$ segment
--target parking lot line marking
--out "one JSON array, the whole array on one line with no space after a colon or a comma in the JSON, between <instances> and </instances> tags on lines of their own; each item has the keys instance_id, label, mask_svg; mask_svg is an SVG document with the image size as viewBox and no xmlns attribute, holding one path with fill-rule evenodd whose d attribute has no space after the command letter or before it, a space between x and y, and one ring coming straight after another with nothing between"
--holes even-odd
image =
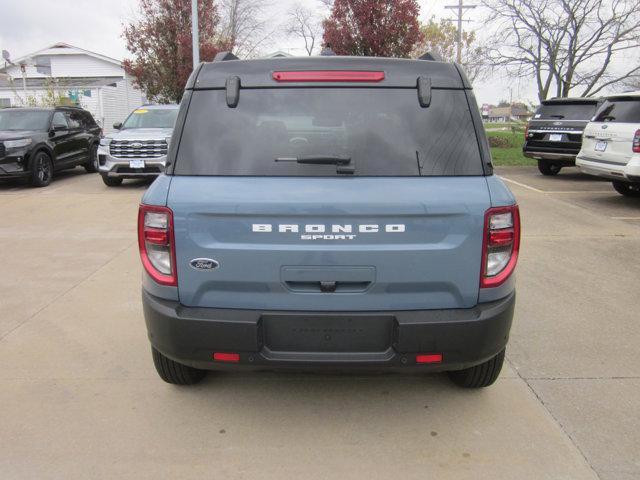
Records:
<instances>
[{"instance_id":1,"label":"parking lot line marking","mask_svg":"<svg viewBox=\"0 0 640 480\"><path fill-rule=\"evenodd\" d=\"M633 217L634 216L629 217L621 216L612 216L611 219L622 220L640 220L640 218L639 216Z\"/></svg>"},{"instance_id":2,"label":"parking lot line marking","mask_svg":"<svg viewBox=\"0 0 640 480\"><path fill-rule=\"evenodd\" d=\"M516 181L505 177L499 177L501 178L505 181L509 182L527 189L540 193L548 193L544 191L536 188Z\"/></svg>"},{"instance_id":3,"label":"parking lot line marking","mask_svg":"<svg viewBox=\"0 0 640 480\"><path fill-rule=\"evenodd\" d=\"M554 194L573 194L580 193L599 194L610 194L615 192L612 190L591 191L587 190L578 190L576 191L546 191L543 193Z\"/></svg>"},{"instance_id":4,"label":"parking lot line marking","mask_svg":"<svg viewBox=\"0 0 640 480\"><path fill-rule=\"evenodd\" d=\"M613 190L602 190L594 191L586 190L564 191L548 191L542 190L506 177L501 176L500 178L507 182L512 183L521 187L534 191L538 193L549 194L577 194L581 193L598 194L609 194L613 192Z\"/></svg>"}]
</instances>

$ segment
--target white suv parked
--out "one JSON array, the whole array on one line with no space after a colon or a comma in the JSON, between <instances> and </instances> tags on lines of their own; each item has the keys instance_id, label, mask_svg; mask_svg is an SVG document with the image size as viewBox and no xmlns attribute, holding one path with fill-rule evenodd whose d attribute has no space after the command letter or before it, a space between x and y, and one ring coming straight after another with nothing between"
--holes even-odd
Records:
<instances>
[{"instance_id":1,"label":"white suv parked","mask_svg":"<svg viewBox=\"0 0 640 480\"><path fill-rule=\"evenodd\" d=\"M611 179L614 187L620 194L627 196L640 197L640 91L608 97L598 110L595 116L585 129L583 139L582 148L576 160L576 164L581 171L585 173Z\"/></svg>"}]
</instances>

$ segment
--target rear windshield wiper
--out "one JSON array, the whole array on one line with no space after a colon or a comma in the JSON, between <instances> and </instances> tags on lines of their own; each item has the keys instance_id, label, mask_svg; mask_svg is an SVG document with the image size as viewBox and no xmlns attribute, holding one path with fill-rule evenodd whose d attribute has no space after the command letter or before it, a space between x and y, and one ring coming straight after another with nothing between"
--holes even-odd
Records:
<instances>
[{"instance_id":1,"label":"rear windshield wiper","mask_svg":"<svg viewBox=\"0 0 640 480\"><path fill-rule=\"evenodd\" d=\"M286 157L279 157L275 158L275 162L295 162L299 164L326 165L337 165L336 173L353 174L355 169L351 163L351 158L349 157L326 155L328 156L308 156Z\"/></svg>"},{"instance_id":2,"label":"rear windshield wiper","mask_svg":"<svg viewBox=\"0 0 640 480\"><path fill-rule=\"evenodd\" d=\"M560 114L556 114L552 115L549 115L550 118L554 118L563 119L565 118L565 116Z\"/></svg>"}]
</instances>

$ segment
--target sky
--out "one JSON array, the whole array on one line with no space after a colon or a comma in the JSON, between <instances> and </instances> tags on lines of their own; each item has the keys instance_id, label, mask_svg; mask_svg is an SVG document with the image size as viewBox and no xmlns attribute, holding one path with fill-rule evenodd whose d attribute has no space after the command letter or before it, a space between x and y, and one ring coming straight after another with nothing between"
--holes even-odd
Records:
<instances>
[{"instance_id":1,"label":"sky","mask_svg":"<svg viewBox=\"0 0 640 480\"><path fill-rule=\"evenodd\" d=\"M122 60L128 56L121 34L123 25L135 18L137 10L137 0L19 0L0 0L0 49L9 51L12 58L18 58L59 42L65 43ZM496 103L503 99L535 102L536 94L533 82L494 74L490 79L474 84L478 103ZM286 12L297 2L322 12L320 0L273 0L267 14L274 19L274 25L286 17ZM458 3L453 0L420 0L421 11L420 18L424 22L432 16L439 18L451 18L451 13L443 6ZM303 43L299 40L280 35L273 40L266 52L281 50L294 54L304 54ZM465 24L465 29L481 29L478 11L469 11L467 18L476 20Z\"/></svg>"}]
</instances>

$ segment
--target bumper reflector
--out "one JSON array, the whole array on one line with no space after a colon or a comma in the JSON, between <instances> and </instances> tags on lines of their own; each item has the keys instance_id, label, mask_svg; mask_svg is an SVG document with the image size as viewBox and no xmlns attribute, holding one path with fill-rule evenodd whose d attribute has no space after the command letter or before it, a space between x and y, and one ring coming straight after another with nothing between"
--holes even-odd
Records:
<instances>
[{"instance_id":1,"label":"bumper reflector","mask_svg":"<svg viewBox=\"0 0 640 480\"><path fill-rule=\"evenodd\" d=\"M434 354L422 354L416 355L416 363L421 364L426 364L441 363L444 356L440 353L436 353Z\"/></svg>"},{"instance_id":2,"label":"bumper reflector","mask_svg":"<svg viewBox=\"0 0 640 480\"><path fill-rule=\"evenodd\" d=\"M213 353L213 361L230 362L235 363L239 362L240 358L238 353L230 353L217 352Z\"/></svg>"}]
</instances>

